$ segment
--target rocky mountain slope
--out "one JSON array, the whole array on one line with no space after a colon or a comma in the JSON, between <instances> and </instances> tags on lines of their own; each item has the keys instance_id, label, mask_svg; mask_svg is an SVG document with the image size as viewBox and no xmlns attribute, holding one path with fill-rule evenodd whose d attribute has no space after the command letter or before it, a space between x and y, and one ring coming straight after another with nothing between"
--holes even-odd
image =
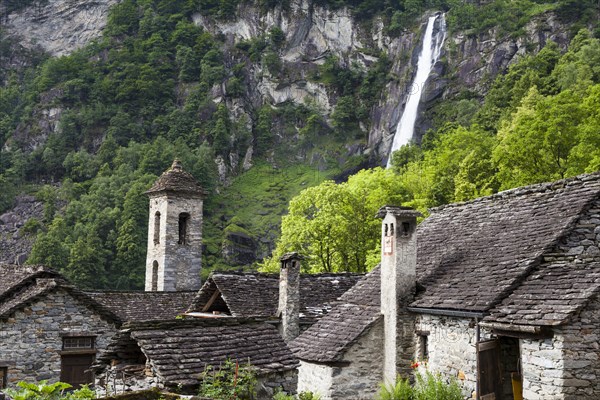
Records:
<instances>
[{"instance_id":1,"label":"rocky mountain slope","mask_svg":"<svg viewBox=\"0 0 600 400\"><path fill-rule=\"evenodd\" d=\"M240 3L234 21L227 21L199 14L194 15L194 22L213 34L225 38L224 47L231 50L238 43L256 38L275 27L281 28L285 36L285 46L279 51L285 73L275 76L258 63L250 68L249 96L242 101L228 101L228 107L236 118L245 113L249 116L262 103L277 105L287 102L314 105L329 117L337 102L337 93L311 78L311 74L330 56L336 56L345 67L356 66L367 69L377 61L380 54L385 54L391 61L389 80L376 105L370 112L370 124L361 126L369 140L364 145L351 148L351 152L357 154L372 154L372 163L381 163L386 159L394 132L408 95L416 90L411 85L425 23L429 14L423 15L417 29L404 31L397 36L386 35L382 18L375 18L370 25L356 20L348 8L332 10L317 6L310 0L293 0L288 9L277 7L266 12L256 4ZM428 111L440 101L451 99L461 92L469 91L478 96L484 96L492 79L525 54L538 52L549 40L556 41L561 49L565 49L569 41L568 27L561 24L553 13L549 12L536 17L527 24L520 36L506 35L497 27L475 35L462 31L451 31L445 43L444 52L426 91L421 109L424 116L418 120L416 132L419 138L431 126ZM31 48L40 47L53 56L68 54L98 38L106 24L109 7L120 0L50 0L7 14L2 25L10 35L19 39L22 45ZM40 113L42 130L55 130L60 110L46 109ZM213 88L214 101L219 102L226 94L226 86ZM49 104L54 96L49 92Z\"/></svg>"}]
</instances>

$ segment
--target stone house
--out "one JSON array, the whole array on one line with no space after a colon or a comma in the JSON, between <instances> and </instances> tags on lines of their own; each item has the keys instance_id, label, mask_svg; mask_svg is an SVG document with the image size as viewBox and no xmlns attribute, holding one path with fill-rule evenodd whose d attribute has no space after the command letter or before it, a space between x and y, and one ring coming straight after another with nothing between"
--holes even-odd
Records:
<instances>
[{"instance_id":1,"label":"stone house","mask_svg":"<svg viewBox=\"0 0 600 400\"><path fill-rule=\"evenodd\" d=\"M291 393L296 393L298 361L286 345L278 331L273 325L260 320L221 317L217 318L199 318L126 324L111 341L107 350L101 354L95 367L97 387L103 392L110 394L153 387L165 388L182 393L196 393L200 383L199 378L206 369L217 370L228 359L238 362L241 366L250 364L255 372L259 382L257 393L259 399L271 399L275 391L281 390Z\"/></svg>"},{"instance_id":2,"label":"stone house","mask_svg":"<svg viewBox=\"0 0 600 400\"><path fill-rule=\"evenodd\" d=\"M289 344L301 362L298 390L315 389L326 399L371 399L380 381L392 382L398 372L409 376L413 362L426 360L428 369L459 380L466 397L482 399L512 399L515 392L522 391L523 399L600 399L600 348L598 341L600 318L598 294L600 286L600 174L596 173L554 182L519 188L469 202L449 205L431 210L431 215L416 228L417 213L398 207L382 207L382 263L341 298L340 302L325 316Z\"/></svg>"},{"instance_id":3,"label":"stone house","mask_svg":"<svg viewBox=\"0 0 600 400\"><path fill-rule=\"evenodd\" d=\"M75 386L93 381L89 368L92 364L98 351L105 348L109 340L124 322L163 318L171 318L183 313L194 297L196 292L155 293L149 292L84 292L70 285L60 274L41 266L30 266L0 265L0 370L3 386L23 380L38 380L65 381Z\"/></svg>"}]
</instances>

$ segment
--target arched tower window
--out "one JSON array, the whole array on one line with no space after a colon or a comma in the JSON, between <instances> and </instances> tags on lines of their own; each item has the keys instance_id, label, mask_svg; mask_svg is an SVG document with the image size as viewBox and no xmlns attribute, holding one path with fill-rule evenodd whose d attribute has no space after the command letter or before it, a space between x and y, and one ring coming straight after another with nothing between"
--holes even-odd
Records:
<instances>
[{"instance_id":1,"label":"arched tower window","mask_svg":"<svg viewBox=\"0 0 600 400\"><path fill-rule=\"evenodd\" d=\"M161 215L160 212L157 211L155 214L154 225L154 244L158 244L160 241L160 219Z\"/></svg>"},{"instance_id":2,"label":"arched tower window","mask_svg":"<svg viewBox=\"0 0 600 400\"><path fill-rule=\"evenodd\" d=\"M151 290L153 291L157 291L158 289L158 267L159 267L158 263L155 259L152 264L152 275Z\"/></svg>"},{"instance_id":3,"label":"arched tower window","mask_svg":"<svg viewBox=\"0 0 600 400\"><path fill-rule=\"evenodd\" d=\"M188 244L189 219L190 217L188 213L181 213L179 214L178 237L178 244L183 245Z\"/></svg>"}]
</instances>

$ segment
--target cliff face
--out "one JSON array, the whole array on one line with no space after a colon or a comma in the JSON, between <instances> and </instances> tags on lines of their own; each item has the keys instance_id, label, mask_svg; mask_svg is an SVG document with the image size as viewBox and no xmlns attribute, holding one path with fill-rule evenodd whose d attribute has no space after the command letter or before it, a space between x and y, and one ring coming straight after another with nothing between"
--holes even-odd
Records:
<instances>
[{"instance_id":1,"label":"cliff face","mask_svg":"<svg viewBox=\"0 0 600 400\"><path fill-rule=\"evenodd\" d=\"M371 111L370 126L362 126L369 138L367 146L351 146L350 154L370 154L374 163L385 161L398 122L408 95L414 90L411 86L427 15L422 16L420 30L405 31L396 38L385 35L383 22L377 19L367 26L356 21L348 9L330 10L316 6L309 0L292 0L289 9L276 8L266 13L257 6L245 2L239 6L236 19L230 22L218 20L198 14L194 16L194 22L213 34L224 37L225 54L239 41L254 38L277 26L283 30L286 40L279 54L285 73L275 78L258 63L252 65L248 72L250 79L249 96L241 100L228 100L228 107L236 118L245 117L249 122L253 111L265 103L275 105L290 101L301 104L313 104L329 117L337 102L337 96L320 83L311 81L310 76L329 55L335 55L344 66L358 65L367 68L378 60L376 55L383 50L391 61L390 79L377 104ZM459 92L468 91L481 96L485 94L493 78L526 53L539 51L549 39L555 41L564 49L568 41L566 30L552 14L544 14L530 22L524 29L525 35L518 37L502 36L496 28L477 35L470 35L464 32L454 32L446 38L443 55L437 65L423 97L416 129L417 140L430 126L428 114L438 101L451 98ZM106 23L109 7L120 0L49 0L36 2L31 6L5 16L4 25L9 34L21 39L21 44L31 48L38 46L53 55L63 55L83 46L99 36ZM56 126L56 115L60 116L60 110L39 110L41 131L45 125L48 131L33 141L31 148L36 147ZM214 101L223 100L226 88L222 86L213 88ZM223 178L228 173L224 167Z\"/></svg>"},{"instance_id":2,"label":"cliff face","mask_svg":"<svg viewBox=\"0 0 600 400\"><path fill-rule=\"evenodd\" d=\"M21 39L21 44L26 47L33 48L38 46L50 54L56 56L64 55L84 46L99 36L106 23L109 8L120 0L49 0L33 2L30 6L6 15L2 24L13 35Z\"/></svg>"}]
</instances>

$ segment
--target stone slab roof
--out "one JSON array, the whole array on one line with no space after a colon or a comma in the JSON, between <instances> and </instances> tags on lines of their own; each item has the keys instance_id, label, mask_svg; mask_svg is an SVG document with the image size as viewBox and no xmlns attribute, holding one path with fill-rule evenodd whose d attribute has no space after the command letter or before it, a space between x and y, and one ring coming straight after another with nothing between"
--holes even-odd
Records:
<instances>
[{"instance_id":1,"label":"stone slab roof","mask_svg":"<svg viewBox=\"0 0 600 400\"><path fill-rule=\"evenodd\" d=\"M494 322L513 325L557 326L567 323L575 314L586 306L591 298L600 292L600 260L588 263L577 263L565 260L561 260L544 265L541 269L534 272L500 304L492 310L489 316L485 318L483 322Z\"/></svg>"},{"instance_id":2,"label":"stone slab roof","mask_svg":"<svg viewBox=\"0 0 600 400\"><path fill-rule=\"evenodd\" d=\"M514 289L541 261L543 254L551 250L558 240L570 231L581 214L600 195L600 174L596 173L558 181L519 188L469 202L449 205L432 210L431 215L418 226L418 278L425 291L419 294L412 306L416 307L484 312L496 305Z\"/></svg>"},{"instance_id":3,"label":"stone slab roof","mask_svg":"<svg viewBox=\"0 0 600 400\"><path fill-rule=\"evenodd\" d=\"M85 306L93 310L106 320L119 324L123 321L113 312L83 292L68 283L62 279L54 278L37 278L26 285L21 286L18 290L14 291L11 296L5 298L0 304L0 320L8 318L16 312L42 298L49 293L53 291L63 290Z\"/></svg>"},{"instance_id":4,"label":"stone slab roof","mask_svg":"<svg viewBox=\"0 0 600 400\"><path fill-rule=\"evenodd\" d=\"M382 317L380 311L380 270L379 266L363 278L351 289L342 296L339 303L325 316L289 344L297 358L319 362L333 362L341 360L345 351L362 336L365 331Z\"/></svg>"},{"instance_id":5,"label":"stone slab roof","mask_svg":"<svg viewBox=\"0 0 600 400\"><path fill-rule=\"evenodd\" d=\"M299 363L282 339L276 328L270 324L248 319L221 318L215 319L174 320L168 321L126 324L123 328L111 341L106 351L98 356L97 368L101 369L110 364L113 359L120 360L123 350L128 347L131 341L135 341L153 367L154 371L162 378L167 385L197 385L199 376L207 366L217 367L228 358L244 364L249 363L258 370L259 374L292 370L297 368Z\"/></svg>"},{"instance_id":6,"label":"stone slab roof","mask_svg":"<svg viewBox=\"0 0 600 400\"><path fill-rule=\"evenodd\" d=\"M131 292L105 291L99 292L86 292L88 295L114 313L123 321L135 321L158 320L172 319L184 313L193 301L197 292L143 292L141 291Z\"/></svg>"},{"instance_id":7,"label":"stone slab roof","mask_svg":"<svg viewBox=\"0 0 600 400\"><path fill-rule=\"evenodd\" d=\"M0 301L5 297L9 296L13 291L17 290L21 287L29 284L39 278L57 277L59 274L46 267L37 265L35 266L24 266L8 264L0 264Z\"/></svg>"},{"instance_id":8,"label":"stone slab roof","mask_svg":"<svg viewBox=\"0 0 600 400\"><path fill-rule=\"evenodd\" d=\"M227 309L234 317L262 317L266 318L276 316L279 298L279 274L247 273L222 273L218 272L211 275L204 284L189 311L201 311L217 289L220 291L223 303L218 303L216 308ZM356 283L364 275L345 273L341 274L330 274L300 275L300 304L301 322L308 323L313 323L331 309L331 304Z\"/></svg>"},{"instance_id":9,"label":"stone slab roof","mask_svg":"<svg viewBox=\"0 0 600 400\"><path fill-rule=\"evenodd\" d=\"M170 168L161 175L153 185L146 193L151 194L166 192L201 196L205 195L205 192L196 179L188 172L183 169L179 160L175 160Z\"/></svg>"}]
</instances>

